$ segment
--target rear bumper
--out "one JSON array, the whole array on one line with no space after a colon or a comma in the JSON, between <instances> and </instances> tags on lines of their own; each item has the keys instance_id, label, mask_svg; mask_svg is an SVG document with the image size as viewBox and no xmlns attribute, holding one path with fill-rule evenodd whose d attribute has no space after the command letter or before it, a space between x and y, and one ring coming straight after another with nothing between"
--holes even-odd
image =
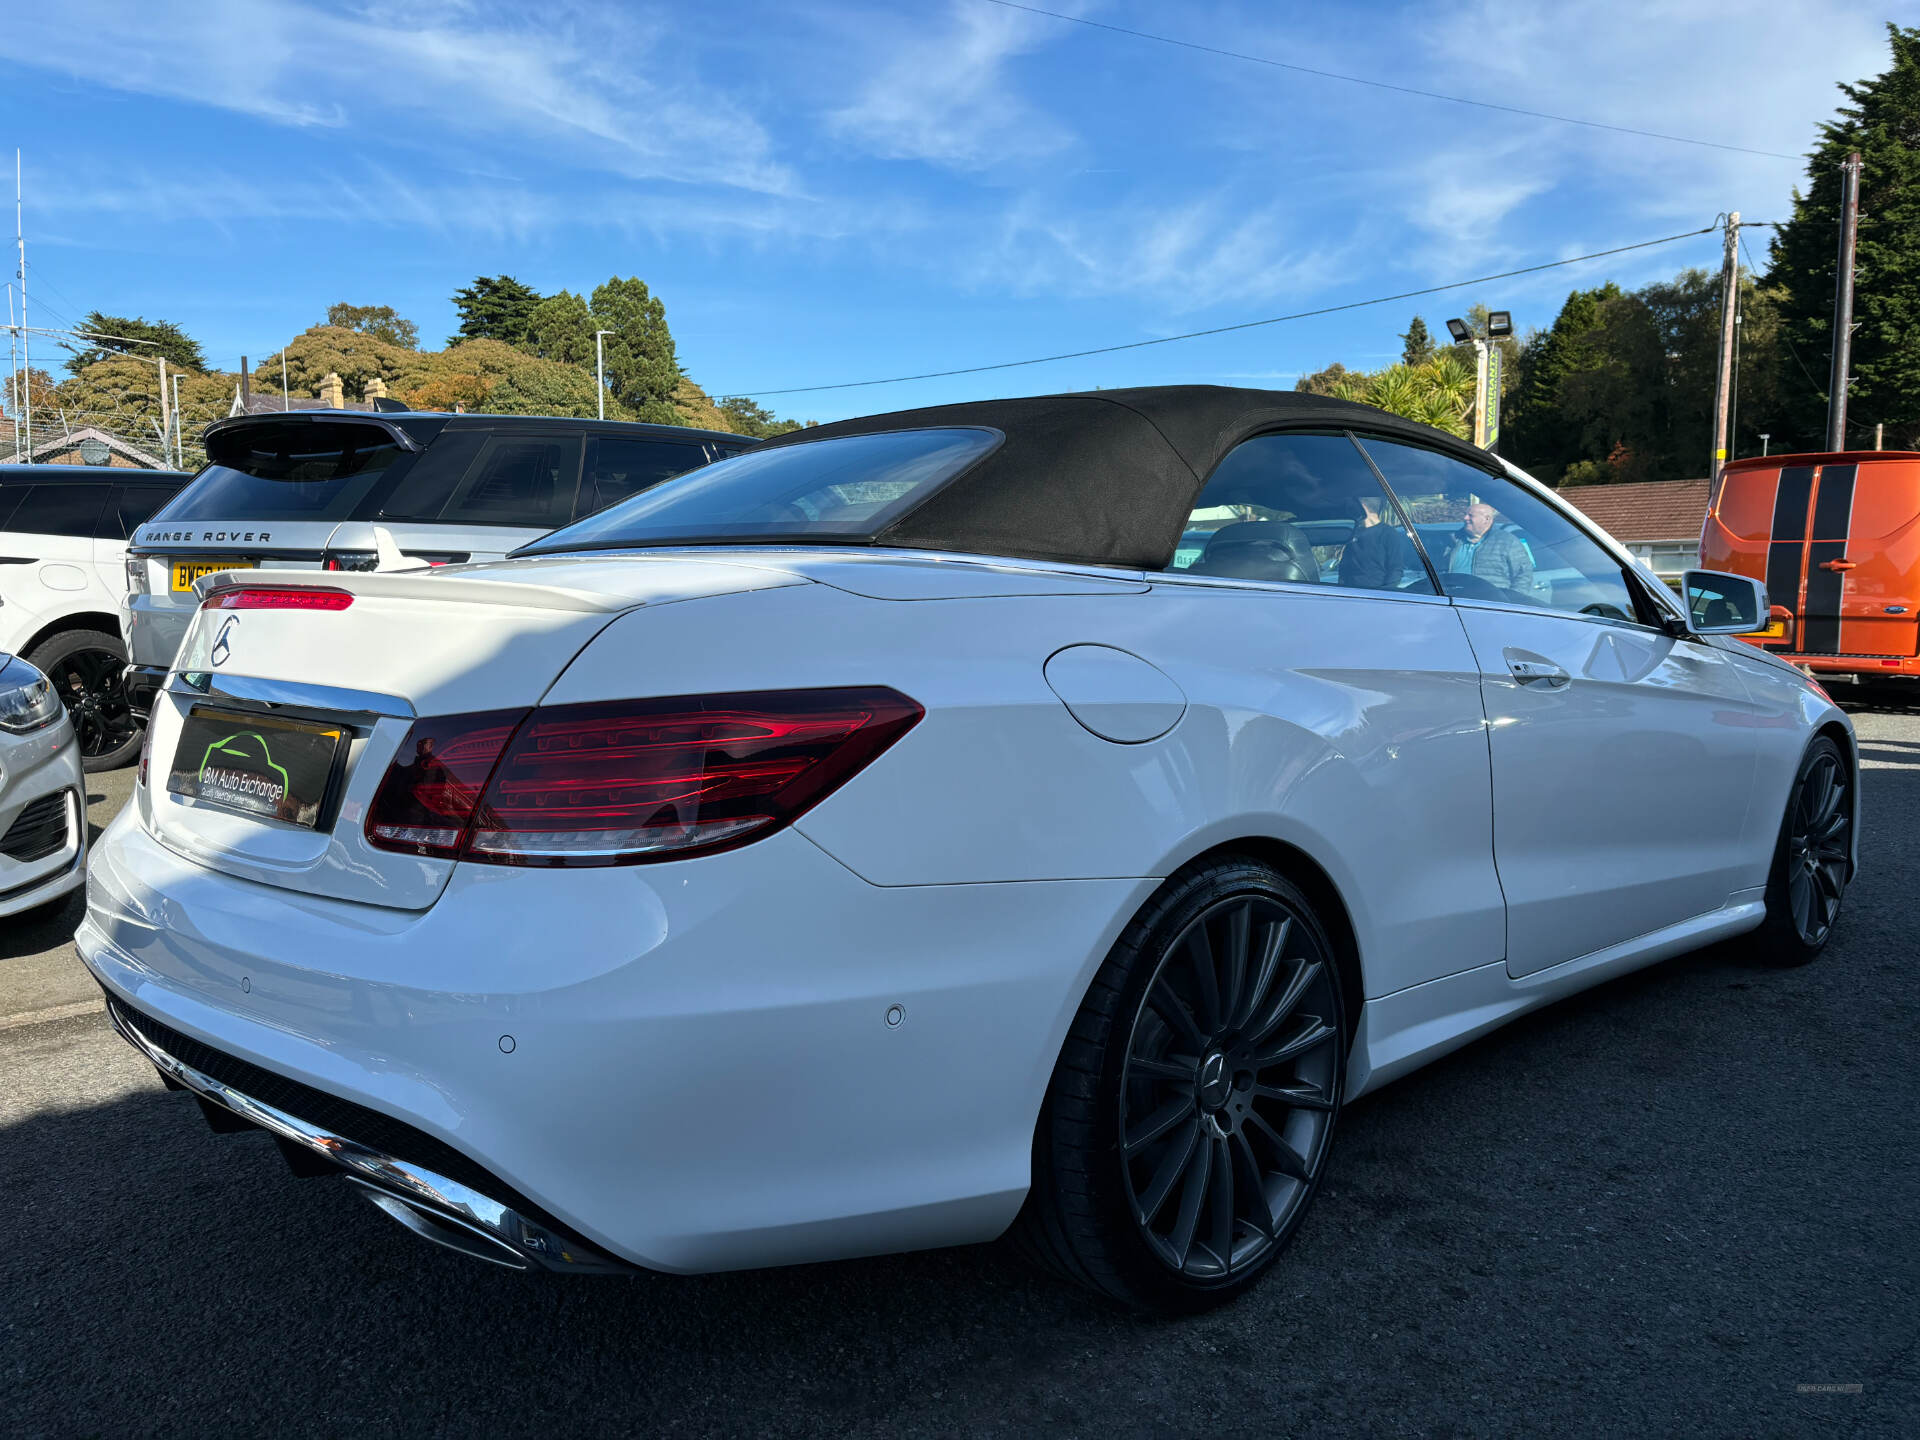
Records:
<instances>
[{"instance_id":1,"label":"rear bumper","mask_svg":"<svg viewBox=\"0 0 1920 1440\"><path fill-rule=\"evenodd\" d=\"M122 629L130 669L146 671L156 670L163 675L171 668L197 609L198 598L192 595L174 596L170 593L130 596L122 615Z\"/></svg>"},{"instance_id":2,"label":"rear bumper","mask_svg":"<svg viewBox=\"0 0 1920 1440\"><path fill-rule=\"evenodd\" d=\"M163 686L170 670L166 667L146 666L128 666L123 673L123 685L130 707L141 722L145 723L150 717L155 695Z\"/></svg>"},{"instance_id":3,"label":"rear bumper","mask_svg":"<svg viewBox=\"0 0 1920 1440\"><path fill-rule=\"evenodd\" d=\"M885 888L869 885L792 831L735 852L666 865L603 870L508 870L463 865L430 911L406 912L321 899L217 874L177 856L143 831L129 805L97 845L77 948L113 1001L233 1063L431 1142L436 1155L410 1154L388 1134L333 1135L460 1185L520 1217L629 1264L683 1273L847 1257L990 1239L1014 1218L1028 1186L1032 1128L1066 1025L1116 932L1156 881L1115 880ZM324 1132L330 1119L310 1102L229 1087Z\"/></svg>"},{"instance_id":4,"label":"rear bumper","mask_svg":"<svg viewBox=\"0 0 1920 1440\"><path fill-rule=\"evenodd\" d=\"M66 836L58 849L22 860L0 851L0 917L13 915L57 899L84 884L87 849L84 771L70 724L63 719L48 729L26 737L7 737L8 743L0 747L0 844L4 844L30 806L64 794Z\"/></svg>"}]
</instances>

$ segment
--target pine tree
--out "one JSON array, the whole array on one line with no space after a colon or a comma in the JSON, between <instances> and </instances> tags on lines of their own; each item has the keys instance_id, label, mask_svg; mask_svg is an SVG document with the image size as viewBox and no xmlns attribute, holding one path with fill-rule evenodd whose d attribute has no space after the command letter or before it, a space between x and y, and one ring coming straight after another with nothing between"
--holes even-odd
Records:
<instances>
[{"instance_id":1,"label":"pine tree","mask_svg":"<svg viewBox=\"0 0 1920 1440\"><path fill-rule=\"evenodd\" d=\"M1781 297L1781 333L1790 355L1784 374L1799 377L1804 388L1789 400L1792 434L1774 436L1773 449L1824 449L1841 192L1840 165L1851 150L1862 156L1848 437L1850 449L1870 444L1874 422L1884 422L1889 447L1920 448L1920 256L1920 28L1888 25L1893 63L1884 75L1840 88L1847 99L1809 157L1809 189L1795 195L1794 216L1775 234L1766 285Z\"/></svg>"},{"instance_id":2,"label":"pine tree","mask_svg":"<svg viewBox=\"0 0 1920 1440\"><path fill-rule=\"evenodd\" d=\"M1578 428L1563 413L1563 389L1568 376L1584 361L1579 343L1600 325L1602 306L1623 294L1612 282L1595 289L1571 292L1550 329L1531 334L1520 354L1503 429L1507 438L1502 450L1547 483L1556 483L1567 467L1584 457Z\"/></svg>"},{"instance_id":3,"label":"pine tree","mask_svg":"<svg viewBox=\"0 0 1920 1440\"><path fill-rule=\"evenodd\" d=\"M148 322L139 317L131 318L107 315L96 310L87 314L79 327L82 331L115 338L94 340L85 348L76 351L66 363L67 371L76 376L91 365L122 356L132 356L151 364L157 357L164 357L172 368L199 373L208 368L200 346L177 325L166 321ZM148 343L120 343L127 341Z\"/></svg>"},{"instance_id":4,"label":"pine tree","mask_svg":"<svg viewBox=\"0 0 1920 1440\"><path fill-rule=\"evenodd\" d=\"M473 284L456 292L452 299L460 315L459 332L447 340L449 346L471 339L493 339L516 345L524 344L528 338L534 312L543 300L540 294L509 275L493 277L477 277Z\"/></svg>"},{"instance_id":5,"label":"pine tree","mask_svg":"<svg viewBox=\"0 0 1920 1440\"><path fill-rule=\"evenodd\" d=\"M1409 329L1400 336L1403 341L1402 364L1417 367L1433 357L1435 346L1424 319L1417 315L1412 318Z\"/></svg>"}]
</instances>

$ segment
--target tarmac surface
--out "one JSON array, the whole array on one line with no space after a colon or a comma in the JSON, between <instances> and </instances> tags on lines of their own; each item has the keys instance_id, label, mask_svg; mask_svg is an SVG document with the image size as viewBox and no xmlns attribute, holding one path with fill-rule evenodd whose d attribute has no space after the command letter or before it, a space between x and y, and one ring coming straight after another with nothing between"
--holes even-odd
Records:
<instances>
[{"instance_id":1,"label":"tarmac surface","mask_svg":"<svg viewBox=\"0 0 1920 1440\"><path fill-rule=\"evenodd\" d=\"M108 1028L69 941L79 901L46 923L0 929L0 1193L15 1239L0 1251L0 1432L18 1436L405 1433L411 1434L1132 1435L1920 1435L1920 997L1912 929L1920 882L1920 711L1863 706L1865 860L1830 950L1810 968L1781 972L1752 966L1737 942L1664 963L1526 1018L1345 1111L1327 1185L1288 1255L1249 1298L1196 1320L1140 1320L1028 1271L1003 1245L722 1277L559 1280L500 1271L418 1242L335 1180L296 1181L264 1136L219 1136ZM97 824L125 800L132 772L90 777Z\"/></svg>"}]
</instances>

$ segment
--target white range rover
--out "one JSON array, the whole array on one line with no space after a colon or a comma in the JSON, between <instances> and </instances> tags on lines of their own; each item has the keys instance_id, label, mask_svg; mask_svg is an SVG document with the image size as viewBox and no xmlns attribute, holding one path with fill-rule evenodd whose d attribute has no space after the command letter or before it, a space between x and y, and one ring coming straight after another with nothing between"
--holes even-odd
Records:
<instances>
[{"instance_id":1,"label":"white range rover","mask_svg":"<svg viewBox=\"0 0 1920 1440\"><path fill-rule=\"evenodd\" d=\"M126 657L117 616L127 591L125 559L129 534L180 491L189 477L179 472L55 464L0 465L0 654L17 654L46 675L69 711L87 771L108 770L131 763L140 746L142 723L131 711L121 683Z\"/></svg>"}]
</instances>

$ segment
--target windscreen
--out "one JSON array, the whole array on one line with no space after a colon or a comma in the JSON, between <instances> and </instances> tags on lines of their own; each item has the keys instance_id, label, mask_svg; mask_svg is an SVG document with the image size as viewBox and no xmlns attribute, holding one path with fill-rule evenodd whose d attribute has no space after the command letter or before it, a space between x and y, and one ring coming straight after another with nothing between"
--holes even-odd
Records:
<instances>
[{"instance_id":1,"label":"windscreen","mask_svg":"<svg viewBox=\"0 0 1920 1440\"><path fill-rule=\"evenodd\" d=\"M167 521L260 521L343 520L393 466L407 454L384 429L375 426L293 420L240 427L210 439L208 466L155 518Z\"/></svg>"},{"instance_id":2,"label":"windscreen","mask_svg":"<svg viewBox=\"0 0 1920 1440\"><path fill-rule=\"evenodd\" d=\"M921 429L848 436L748 452L695 470L560 530L517 552L523 554L689 543L743 543L761 540L866 540L994 448L1003 438L997 430L970 427Z\"/></svg>"}]
</instances>

